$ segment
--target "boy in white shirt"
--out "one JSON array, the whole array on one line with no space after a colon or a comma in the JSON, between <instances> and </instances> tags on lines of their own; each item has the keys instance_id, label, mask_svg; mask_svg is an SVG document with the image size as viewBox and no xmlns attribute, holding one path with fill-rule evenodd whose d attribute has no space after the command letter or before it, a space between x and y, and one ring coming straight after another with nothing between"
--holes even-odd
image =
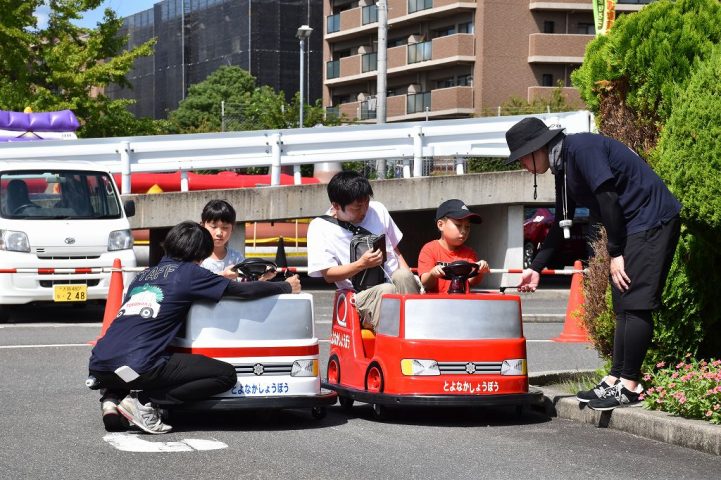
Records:
<instances>
[{"instance_id":1,"label":"boy in white shirt","mask_svg":"<svg viewBox=\"0 0 721 480\"><path fill-rule=\"evenodd\" d=\"M238 273L231 268L245 259L239 251L228 246L236 220L236 211L227 201L215 199L208 202L203 209L201 216L201 225L210 232L214 243L214 248L212 254L201 262L201 266L228 279L234 280L238 278Z\"/></svg>"},{"instance_id":2,"label":"boy in white shirt","mask_svg":"<svg viewBox=\"0 0 721 480\"><path fill-rule=\"evenodd\" d=\"M386 244L385 252L387 260L383 262L384 252L379 249L366 251L356 262L350 262L350 244L353 234L349 229L321 218L316 218L310 223L307 235L309 276L322 277L329 283L335 283L338 289L352 289L351 277L367 269L381 266L385 274L386 282L355 293L355 302L363 327L375 331L379 321L381 297L384 293L419 293L419 287L411 271L397 247L403 235L382 203L369 200L374 195L371 186L367 179L353 171L343 171L335 175L328 184L327 189L332 208L328 213L338 221L349 224L353 227L360 227L376 235L385 234Z\"/></svg>"}]
</instances>

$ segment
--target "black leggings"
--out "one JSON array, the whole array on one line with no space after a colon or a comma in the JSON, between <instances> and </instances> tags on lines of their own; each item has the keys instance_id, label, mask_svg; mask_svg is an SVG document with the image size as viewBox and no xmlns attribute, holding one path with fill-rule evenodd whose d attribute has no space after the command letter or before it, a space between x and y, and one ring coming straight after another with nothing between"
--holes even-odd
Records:
<instances>
[{"instance_id":1,"label":"black leggings","mask_svg":"<svg viewBox=\"0 0 721 480\"><path fill-rule=\"evenodd\" d=\"M127 383L111 372L90 372L98 379L102 386L110 390L121 398L131 390L140 390L139 399L142 403L152 402L161 405L173 405L189 401L205 399L214 395L229 390L237 383L237 375L234 367L227 363L201 355L180 353L173 353L165 364L143 374L131 382Z\"/></svg>"},{"instance_id":2,"label":"black leggings","mask_svg":"<svg viewBox=\"0 0 721 480\"><path fill-rule=\"evenodd\" d=\"M614 336L613 355L612 367L609 374L614 377L622 377L629 380L639 381L641 367L652 338L653 330L652 310L630 310L616 313L616 324Z\"/></svg>"}]
</instances>

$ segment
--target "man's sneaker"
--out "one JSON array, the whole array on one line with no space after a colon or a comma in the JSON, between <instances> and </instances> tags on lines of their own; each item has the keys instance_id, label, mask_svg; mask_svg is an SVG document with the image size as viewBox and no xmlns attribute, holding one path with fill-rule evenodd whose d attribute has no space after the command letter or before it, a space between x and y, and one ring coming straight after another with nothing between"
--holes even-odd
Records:
<instances>
[{"instance_id":1,"label":"man's sneaker","mask_svg":"<svg viewBox=\"0 0 721 480\"><path fill-rule=\"evenodd\" d=\"M158 410L152 407L150 403L144 405L132 394L125 397L116 408L126 419L145 432L153 434L163 434L172 431L172 426L162 423Z\"/></svg>"},{"instance_id":2,"label":"man's sneaker","mask_svg":"<svg viewBox=\"0 0 721 480\"><path fill-rule=\"evenodd\" d=\"M124 431L129 429L130 425L129 421L120 414L117 407L121 400L112 392L105 392L101 397L100 402L103 421L106 431L111 432Z\"/></svg>"},{"instance_id":3,"label":"man's sneaker","mask_svg":"<svg viewBox=\"0 0 721 480\"><path fill-rule=\"evenodd\" d=\"M576 400L582 403L587 403L593 400L604 398L614 387L620 380L617 379L613 386L605 381L607 377L604 377L599 384L592 389L584 391L579 391L576 396Z\"/></svg>"},{"instance_id":4,"label":"man's sneaker","mask_svg":"<svg viewBox=\"0 0 721 480\"><path fill-rule=\"evenodd\" d=\"M640 406L642 401L640 397L643 392L643 387L639 384L636 392L629 390L619 382L609 391L605 397L590 401L588 404L589 408L600 411L614 410L615 408Z\"/></svg>"}]
</instances>

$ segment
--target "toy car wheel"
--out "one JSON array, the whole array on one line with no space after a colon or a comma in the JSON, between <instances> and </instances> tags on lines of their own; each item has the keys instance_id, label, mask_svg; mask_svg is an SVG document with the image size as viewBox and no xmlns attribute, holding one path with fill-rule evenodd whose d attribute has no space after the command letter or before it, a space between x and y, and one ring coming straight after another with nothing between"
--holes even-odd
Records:
<instances>
[{"instance_id":1,"label":"toy car wheel","mask_svg":"<svg viewBox=\"0 0 721 480\"><path fill-rule=\"evenodd\" d=\"M378 420L383 420L388 418L388 409L385 405L379 404L371 404L372 413L374 418Z\"/></svg>"},{"instance_id":2,"label":"toy car wheel","mask_svg":"<svg viewBox=\"0 0 721 480\"><path fill-rule=\"evenodd\" d=\"M154 311L150 308L146 307L142 309L141 309L139 313L142 318L149 318L152 316L153 312Z\"/></svg>"},{"instance_id":3,"label":"toy car wheel","mask_svg":"<svg viewBox=\"0 0 721 480\"><path fill-rule=\"evenodd\" d=\"M523 257L523 269L529 268L534 258L536 253L535 248L532 242L527 242L524 244Z\"/></svg>"},{"instance_id":4,"label":"toy car wheel","mask_svg":"<svg viewBox=\"0 0 721 480\"><path fill-rule=\"evenodd\" d=\"M339 403L342 409L346 411L350 411L352 408L354 404L354 400L348 397L344 397L340 396L342 397L338 397Z\"/></svg>"},{"instance_id":5,"label":"toy car wheel","mask_svg":"<svg viewBox=\"0 0 721 480\"><path fill-rule=\"evenodd\" d=\"M124 315L125 311L124 309L120 309L117 314L116 317L116 318Z\"/></svg>"},{"instance_id":6,"label":"toy car wheel","mask_svg":"<svg viewBox=\"0 0 721 480\"><path fill-rule=\"evenodd\" d=\"M329 359L328 363L327 372L327 379L328 383L335 384L340 384L340 366L337 358L338 357L334 356Z\"/></svg>"},{"instance_id":7,"label":"toy car wheel","mask_svg":"<svg viewBox=\"0 0 721 480\"><path fill-rule=\"evenodd\" d=\"M378 393L383 392L384 385L384 381L382 372L379 365L374 363L369 368L366 374L366 389L370 392Z\"/></svg>"},{"instance_id":8,"label":"toy car wheel","mask_svg":"<svg viewBox=\"0 0 721 480\"><path fill-rule=\"evenodd\" d=\"M324 407L313 407L311 410L312 417L319 420L324 418L327 414L327 409Z\"/></svg>"}]
</instances>

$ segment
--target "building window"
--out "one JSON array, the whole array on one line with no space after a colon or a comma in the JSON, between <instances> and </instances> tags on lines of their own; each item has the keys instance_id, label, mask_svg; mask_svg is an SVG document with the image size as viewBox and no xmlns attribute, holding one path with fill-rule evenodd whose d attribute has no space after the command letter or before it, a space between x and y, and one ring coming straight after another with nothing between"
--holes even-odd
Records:
<instances>
[{"instance_id":1,"label":"building window","mask_svg":"<svg viewBox=\"0 0 721 480\"><path fill-rule=\"evenodd\" d=\"M541 85L544 87L552 87L553 85L553 75L551 74L542 74L542 78Z\"/></svg>"},{"instance_id":2,"label":"building window","mask_svg":"<svg viewBox=\"0 0 721 480\"><path fill-rule=\"evenodd\" d=\"M474 34L474 26L473 22L465 22L467 23L462 23L458 25L458 33Z\"/></svg>"},{"instance_id":3,"label":"building window","mask_svg":"<svg viewBox=\"0 0 721 480\"><path fill-rule=\"evenodd\" d=\"M362 25L366 25L372 23L378 22L377 11L377 6L374 4L371 5L365 6L362 9Z\"/></svg>"},{"instance_id":4,"label":"building window","mask_svg":"<svg viewBox=\"0 0 721 480\"><path fill-rule=\"evenodd\" d=\"M577 28L577 33L580 34L588 34L592 35L595 34L595 27L593 23L578 23Z\"/></svg>"},{"instance_id":5,"label":"building window","mask_svg":"<svg viewBox=\"0 0 721 480\"><path fill-rule=\"evenodd\" d=\"M543 33L547 34L551 34L554 33L555 27L555 22L553 21L544 21L543 28Z\"/></svg>"},{"instance_id":6,"label":"building window","mask_svg":"<svg viewBox=\"0 0 721 480\"><path fill-rule=\"evenodd\" d=\"M377 70L377 55L376 51L371 53L365 54L362 55L362 71L363 73Z\"/></svg>"},{"instance_id":7,"label":"building window","mask_svg":"<svg viewBox=\"0 0 721 480\"><path fill-rule=\"evenodd\" d=\"M414 12L432 8L433 6L433 0L408 0L408 12L409 14Z\"/></svg>"},{"instance_id":8,"label":"building window","mask_svg":"<svg viewBox=\"0 0 721 480\"><path fill-rule=\"evenodd\" d=\"M393 39L388 39L387 44L387 48L390 48L400 46L407 44L407 36L402 37Z\"/></svg>"},{"instance_id":9,"label":"building window","mask_svg":"<svg viewBox=\"0 0 721 480\"><path fill-rule=\"evenodd\" d=\"M457 77L457 85L460 86L472 86L473 84L473 77L470 73L465 75L461 75Z\"/></svg>"},{"instance_id":10,"label":"building window","mask_svg":"<svg viewBox=\"0 0 721 480\"><path fill-rule=\"evenodd\" d=\"M327 17L327 34L334 33L340 31L340 14L335 14L337 15L332 15Z\"/></svg>"},{"instance_id":11,"label":"building window","mask_svg":"<svg viewBox=\"0 0 721 480\"><path fill-rule=\"evenodd\" d=\"M452 77L451 77L439 80L436 81L436 88L440 89L443 88L447 88L454 87L455 85L455 79Z\"/></svg>"},{"instance_id":12,"label":"building window","mask_svg":"<svg viewBox=\"0 0 721 480\"><path fill-rule=\"evenodd\" d=\"M430 41L408 45L407 58L407 63L409 64L427 61L432 59L432 42Z\"/></svg>"},{"instance_id":13,"label":"building window","mask_svg":"<svg viewBox=\"0 0 721 480\"><path fill-rule=\"evenodd\" d=\"M422 92L420 93L407 95L407 104L406 113L409 114L422 112L431 110L431 92Z\"/></svg>"},{"instance_id":14,"label":"building window","mask_svg":"<svg viewBox=\"0 0 721 480\"><path fill-rule=\"evenodd\" d=\"M432 38L437 38L456 34L456 30L455 25L443 28L434 30L432 34Z\"/></svg>"},{"instance_id":15,"label":"building window","mask_svg":"<svg viewBox=\"0 0 721 480\"><path fill-rule=\"evenodd\" d=\"M340 63L337 59L336 61L330 61L326 63L326 79L332 79L340 77Z\"/></svg>"}]
</instances>

